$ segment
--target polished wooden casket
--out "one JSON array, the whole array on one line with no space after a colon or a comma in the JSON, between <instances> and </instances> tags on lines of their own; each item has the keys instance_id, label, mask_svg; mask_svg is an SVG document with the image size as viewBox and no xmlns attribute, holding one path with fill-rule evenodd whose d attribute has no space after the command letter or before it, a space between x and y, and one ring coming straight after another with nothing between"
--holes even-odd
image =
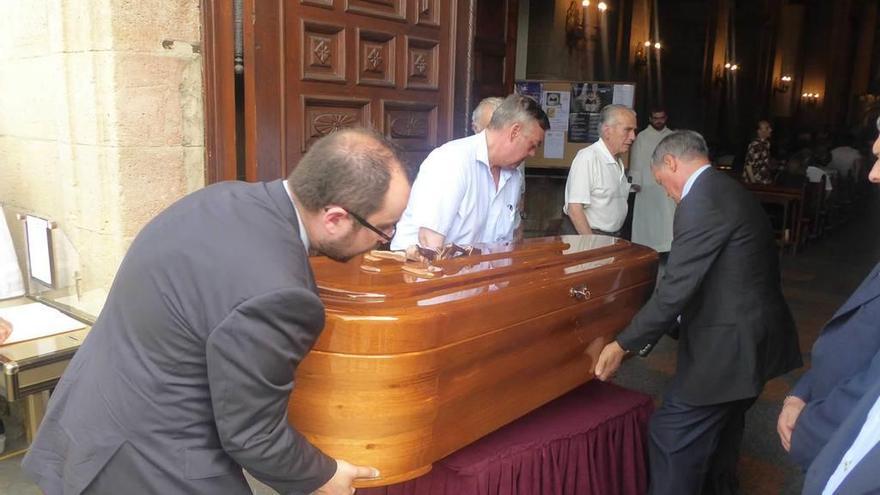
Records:
<instances>
[{"instance_id":1,"label":"polished wooden casket","mask_svg":"<svg viewBox=\"0 0 880 495\"><path fill-rule=\"evenodd\" d=\"M327 455L380 469L382 477L359 486L385 485L411 479L430 470L432 463L591 379L594 361L604 344L623 328L648 298L656 277L657 255L653 250L612 237L592 235L529 239L521 243L478 245L482 254L437 261L440 272L423 272L415 263L362 256L344 264L317 257L312 263L327 314L324 331L298 369L289 407L290 422Z\"/></svg>"}]
</instances>

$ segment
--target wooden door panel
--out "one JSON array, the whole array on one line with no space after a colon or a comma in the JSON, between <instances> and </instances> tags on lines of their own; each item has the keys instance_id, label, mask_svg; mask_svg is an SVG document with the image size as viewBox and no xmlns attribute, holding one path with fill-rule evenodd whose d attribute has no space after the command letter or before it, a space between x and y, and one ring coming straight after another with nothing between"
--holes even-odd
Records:
<instances>
[{"instance_id":1,"label":"wooden door panel","mask_svg":"<svg viewBox=\"0 0 880 495\"><path fill-rule=\"evenodd\" d=\"M437 145L451 139L452 85L453 77L452 62L455 2L435 0L253 0L256 4L253 26L255 43L264 40L271 44L257 45L249 79L257 98L255 131L248 134L254 156L248 160L248 179L266 180L287 175L315 139L340 128L355 125L372 126L399 144L413 169ZM282 138L281 150L262 145L276 139L271 134Z\"/></svg>"}]
</instances>

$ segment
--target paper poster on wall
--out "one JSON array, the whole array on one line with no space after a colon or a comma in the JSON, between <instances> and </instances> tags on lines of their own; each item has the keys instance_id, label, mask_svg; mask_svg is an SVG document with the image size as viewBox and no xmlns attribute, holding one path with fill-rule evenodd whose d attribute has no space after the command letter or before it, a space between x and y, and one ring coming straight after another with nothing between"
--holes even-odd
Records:
<instances>
[{"instance_id":1,"label":"paper poster on wall","mask_svg":"<svg viewBox=\"0 0 880 495\"><path fill-rule=\"evenodd\" d=\"M614 96L614 85L607 83L572 83L571 88L571 112L568 133L568 142L573 143L590 143L599 140L598 125L601 109L605 106L612 103Z\"/></svg>"},{"instance_id":2,"label":"paper poster on wall","mask_svg":"<svg viewBox=\"0 0 880 495\"><path fill-rule=\"evenodd\" d=\"M543 84L539 82L521 81L517 81L515 84L515 92L520 95L531 97L533 99L540 105L542 104Z\"/></svg>"},{"instance_id":3,"label":"paper poster on wall","mask_svg":"<svg viewBox=\"0 0 880 495\"><path fill-rule=\"evenodd\" d=\"M635 86L631 84L615 84L613 94L613 103L627 106L632 108L634 103L634 98Z\"/></svg>"},{"instance_id":4,"label":"paper poster on wall","mask_svg":"<svg viewBox=\"0 0 880 495\"><path fill-rule=\"evenodd\" d=\"M564 157L565 135L565 131L559 131L551 130L545 132L543 148L544 150L544 158L549 159L560 159Z\"/></svg>"},{"instance_id":5,"label":"paper poster on wall","mask_svg":"<svg viewBox=\"0 0 880 495\"><path fill-rule=\"evenodd\" d=\"M551 130L564 132L568 130L569 123L570 101L570 93L566 91L543 91L543 108L550 122Z\"/></svg>"}]
</instances>

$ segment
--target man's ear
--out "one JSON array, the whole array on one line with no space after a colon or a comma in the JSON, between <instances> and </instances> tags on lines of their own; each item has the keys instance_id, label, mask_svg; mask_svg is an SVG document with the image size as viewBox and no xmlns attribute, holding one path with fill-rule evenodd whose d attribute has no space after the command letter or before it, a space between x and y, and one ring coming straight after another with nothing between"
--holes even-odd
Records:
<instances>
[{"instance_id":1,"label":"man's ear","mask_svg":"<svg viewBox=\"0 0 880 495\"><path fill-rule=\"evenodd\" d=\"M329 205L322 210L321 219L321 224L327 233L331 235L338 235L344 229L345 219L349 217L348 212L342 207L334 205Z\"/></svg>"},{"instance_id":2,"label":"man's ear","mask_svg":"<svg viewBox=\"0 0 880 495\"><path fill-rule=\"evenodd\" d=\"M509 140L512 141L522 133L522 123L518 122L514 122L510 127L509 136Z\"/></svg>"},{"instance_id":3,"label":"man's ear","mask_svg":"<svg viewBox=\"0 0 880 495\"><path fill-rule=\"evenodd\" d=\"M678 160L671 154L665 154L663 157L663 161L665 165L669 167L671 173L676 173L678 166Z\"/></svg>"}]
</instances>

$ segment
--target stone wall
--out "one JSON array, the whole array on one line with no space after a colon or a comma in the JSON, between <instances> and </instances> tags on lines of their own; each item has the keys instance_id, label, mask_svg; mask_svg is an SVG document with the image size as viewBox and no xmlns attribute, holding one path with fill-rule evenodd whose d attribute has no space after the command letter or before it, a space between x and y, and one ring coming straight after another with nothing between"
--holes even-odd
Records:
<instances>
[{"instance_id":1,"label":"stone wall","mask_svg":"<svg viewBox=\"0 0 880 495\"><path fill-rule=\"evenodd\" d=\"M144 224L174 200L204 185L204 135L199 0L6 0L0 20L0 202L4 207L20 258L23 251L21 230L14 213L30 213L57 221L56 249L60 261L57 271L63 285L71 285L78 279L81 292L106 291L129 244Z\"/></svg>"}]
</instances>

